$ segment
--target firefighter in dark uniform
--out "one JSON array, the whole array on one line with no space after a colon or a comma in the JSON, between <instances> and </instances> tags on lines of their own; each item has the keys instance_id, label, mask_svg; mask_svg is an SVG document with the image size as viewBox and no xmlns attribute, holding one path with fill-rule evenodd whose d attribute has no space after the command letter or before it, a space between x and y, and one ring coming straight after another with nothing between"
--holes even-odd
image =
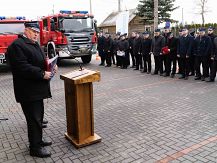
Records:
<instances>
[{"instance_id":1,"label":"firefighter in dark uniform","mask_svg":"<svg viewBox=\"0 0 217 163\"><path fill-rule=\"evenodd\" d=\"M44 109L43 99L49 98L51 97L50 86L49 82L52 75L51 72L46 71L45 56L37 42L39 35L39 26L37 22L29 22L25 23L24 35L20 35L9 47L7 53L13 76L13 81L15 97L17 102L20 103L25 116L27 122L28 132L28 137L30 145L30 155L38 157L49 157L51 154L43 147L53 144L50 142L42 141L42 123L43 119ZM57 65L55 68L55 73L57 70Z\"/></svg>"},{"instance_id":2,"label":"firefighter in dark uniform","mask_svg":"<svg viewBox=\"0 0 217 163\"><path fill-rule=\"evenodd\" d=\"M214 41L213 39L214 46L213 44L214 48L213 46L213 52L211 58L212 62L211 67L210 77L207 79L205 80L208 82L214 82L215 80L217 68L217 37L215 37Z\"/></svg>"},{"instance_id":3,"label":"firefighter in dark uniform","mask_svg":"<svg viewBox=\"0 0 217 163\"><path fill-rule=\"evenodd\" d=\"M195 61L196 75L195 80L200 80L204 81L205 79L209 77L209 58L210 60L209 52L212 46L212 43L210 37L205 35L206 28L200 28L199 31L199 35L195 40L194 53L195 57ZM201 75L200 67L202 62L202 64L203 74Z\"/></svg>"},{"instance_id":4,"label":"firefighter in dark uniform","mask_svg":"<svg viewBox=\"0 0 217 163\"><path fill-rule=\"evenodd\" d=\"M112 57L112 53L113 41L109 33L107 32L106 31L105 38L104 51L106 58L106 65L107 63L106 67L111 67L112 61L111 63Z\"/></svg>"},{"instance_id":5,"label":"firefighter in dark uniform","mask_svg":"<svg viewBox=\"0 0 217 163\"><path fill-rule=\"evenodd\" d=\"M99 55L101 59L101 62L99 66L104 66L105 64L106 57L104 52L105 40L105 36L104 38L103 33L104 32L100 31L98 39L97 43L98 42L97 48Z\"/></svg>"},{"instance_id":6,"label":"firefighter in dark uniform","mask_svg":"<svg viewBox=\"0 0 217 163\"><path fill-rule=\"evenodd\" d=\"M181 74L182 74L181 65L180 58L177 57L178 65L178 72L176 73ZM179 40L182 36L183 35L182 30L183 29L179 29L178 43L179 45Z\"/></svg>"},{"instance_id":7,"label":"firefighter in dark uniform","mask_svg":"<svg viewBox=\"0 0 217 163\"><path fill-rule=\"evenodd\" d=\"M165 28L164 26L164 31L163 35L165 39L165 46L169 46L168 45L169 34L171 30L170 27L166 26ZM168 59L166 59L170 56L166 55L162 55L162 58L164 67L164 71L166 74L166 64Z\"/></svg>"},{"instance_id":8,"label":"firefighter in dark uniform","mask_svg":"<svg viewBox=\"0 0 217 163\"><path fill-rule=\"evenodd\" d=\"M209 52L210 59L209 60L209 70L211 71L212 64L213 60L211 58L213 55L215 49L214 46L214 40L216 37L216 35L214 33L214 28L210 26L208 29L208 35L211 39L212 42L212 46Z\"/></svg>"},{"instance_id":9,"label":"firefighter in dark uniform","mask_svg":"<svg viewBox=\"0 0 217 163\"><path fill-rule=\"evenodd\" d=\"M136 34L137 33L133 32L132 31L131 36L128 40L129 44L129 52L131 56L132 64L131 68L135 68L136 66L136 61L135 56L133 52L133 46L134 40L136 36Z\"/></svg>"},{"instance_id":10,"label":"firefighter in dark uniform","mask_svg":"<svg viewBox=\"0 0 217 163\"><path fill-rule=\"evenodd\" d=\"M136 36L133 43L133 52L135 56L136 60L136 68L133 70L141 70L143 69L142 62L141 47L142 40L139 33L137 32L136 31Z\"/></svg>"},{"instance_id":11,"label":"firefighter in dark uniform","mask_svg":"<svg viewBox=\"0 0 217 163\"><path fill-rule=\"evenodd\" d=\"M160 72L161 77L163 74L163 62L162 53L162 49L165 45L165 39L161 34L161 33L160 29L156 29L154 32L154 38L152 40L151 52L154 56L155 68L153 75L159 74L157 73Z\"/></svg>"},{"instance_id":12,"label":"firefighter in dark uniform","mask_svg":"<svg viewBox=\"0 0 217 163\"><path fill-rule=\"evenodd\" d=\"M150 33L147 31L146 30L143 34L143 37L141 47L141 52L143 59L143 64L144 68L142 72L144 73L147 72L148 74L151 73L151 67L152 69L151 62L151 53L150 55L152 41L149 36L150 36Z\"/></svg>"},{"instance_id":13,"label":"firefighter in dark uniform","mask_svg":"<svg viewBox=\"0 0 217 163\"><path fill-rule=\"evenodd\" d=\"M120 32L116 32L118 33L116 34L114 39L113 42L113 51L114 55L116 58L116 64L117 68L119 66L121 66L120 59L120 58L121 57L117 56L118 44L120 40Z\"/></svg>"},{"instance_id":14,"label":"firefighter in dark uniform","mask_svg":"<svg viewBox=\"0 0 217 163\"><path fill-rule=\"evenodd\" d=\"M185 26L182 30L183 35L179 38L177 52L177 56L180 60L181 77L180 75L179 79L183 79L187 80L189 75L190 67L190 57L192 54L192 48L194 39L190 34L189 36L188 30Z\"/></svg>"},{"instance_id":15,"label":"firefighter in dark uniform","mask_svg":"<svg viewBox=\"0 0 217 163\"><path fill-rule=\"evenodd\" d=\"M121 65L121 69L127 69L128 65L128 57L130 57L126 55L128 55L127 53L129 49L129 43L126 39L126 35L124 34L120 36L120 41L118 43L118 49L117 47L118 51L120 51L124 53L124 54L123 56L119 56Z\"/></svg>"},{"instance_id":16,"label":"firefighter in dark uniform","mask_svg":"<svg viewBox=\"0 0 217 163\"><path fill-rule=\"evenodd\" d=\"M168 48L168 52L169 52L166 59L166 72L164 76L166 77L171 75L172 79L175 75L176 71L177 57L177 53L178 39L173 36L173 33L169 32L168 35L168 44L167 42ZM172 69L172 74L171 71L171 65L173 66Z\"/></svg>"}]
</instances>

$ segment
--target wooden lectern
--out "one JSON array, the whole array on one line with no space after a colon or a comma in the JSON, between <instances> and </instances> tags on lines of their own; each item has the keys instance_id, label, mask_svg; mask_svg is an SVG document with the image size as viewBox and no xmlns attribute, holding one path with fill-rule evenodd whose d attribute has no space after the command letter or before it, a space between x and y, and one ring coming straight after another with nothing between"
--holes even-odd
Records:
<instances>
[{"instance_id":1,"label":"wooden lectern","mask_svg":"<svg viewBox=\"0 0 217 163\"><path fill-rule=\"evenodd\" d=\"M99 81L100 79L100 73L101 72L84 69L85 70L81 70L73 71L69 73L62 75L60 75L60 79L64 80L65 92L66 111L67 127L67 132L65 133L65 137L77 148L78 148L102 141L101 140L101 137L94 133L94 124L93 101L93 87L92 82Z\"/></svg>"}]
</instances>

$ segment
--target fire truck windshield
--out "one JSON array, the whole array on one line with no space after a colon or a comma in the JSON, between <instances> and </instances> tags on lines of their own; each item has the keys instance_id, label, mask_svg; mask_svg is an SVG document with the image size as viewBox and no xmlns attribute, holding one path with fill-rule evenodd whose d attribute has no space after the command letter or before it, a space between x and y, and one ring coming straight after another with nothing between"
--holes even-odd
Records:
<instances>
[{"instance_id":1,"label":"fire truck windshield","mask_svg":"<svg viewBox=\"0 0 217 163\"><path fill-rule=\"evenodd\" d=\"M24 29L25 28L23 23L0 23L0 33L3 34L9 34L7 33L12 34L18 34L23 33Z\"/></svg>"},{"instance_id":2,"label":"fire truck windshield","mask_svg":"<svg viewBox=\"0 0 217 163\"><path fill-rule=\"evenodd\" d=\"M63 29L67 32L88 32L93 30L93 20L90 18L64 18L60 20L60 26L62 26L62 30Z\"/></svg>"}]
</instances>

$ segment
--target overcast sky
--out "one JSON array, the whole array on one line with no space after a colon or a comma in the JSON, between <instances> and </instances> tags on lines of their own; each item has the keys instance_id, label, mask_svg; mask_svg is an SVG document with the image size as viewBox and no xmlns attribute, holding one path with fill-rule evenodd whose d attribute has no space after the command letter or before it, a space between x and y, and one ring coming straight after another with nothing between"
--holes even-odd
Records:
<instances>
[{"instance_id":1,"label":"overcast sky","mask_svg":"<svg viewBox=\"0 0 217 163\"><path fill-rule=\"evenodd\" d=\"M37 18L37 16L45 16L52 13L53 5L56 14L59 10L63 9L68 10L89 10L89 0L33 0L1 0L0 11L0 16L25 16L28 18ZM176 0L175 5L181 7L172 13L172 18L181 22L182 20L182 7L184 12L184 22L192 23L192 21L196 23L201 23L201 17L195 13L199 10L195 9L197 8L196 2L200 0ZM118 10L118 0L92 0L93 13L98 22L98 24L102 22L110 12ZM208 0L208 4L209 12L205 17L206 23L211 22L216 22L217 24L217 19L216 0ZM123 0L122 7L124 9L128 9L135 8L138 4L140 0Z\"/></svg>"}]
</instances>

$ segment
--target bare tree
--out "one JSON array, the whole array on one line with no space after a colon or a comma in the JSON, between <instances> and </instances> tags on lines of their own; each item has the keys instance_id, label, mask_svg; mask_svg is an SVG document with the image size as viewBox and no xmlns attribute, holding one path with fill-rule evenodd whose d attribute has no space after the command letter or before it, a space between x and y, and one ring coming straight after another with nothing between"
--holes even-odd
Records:
<instances>
[{"instance_id":1,"label":"bare tree","mask_svg":"<svg viewBox=\"0 0 217 163\"><path fill-rule=\"evenodd\" d=\"M198 1L197 6L200 8L198 10L200 11L196 14L200 14L202 19L202 23L204 26L205 22L205 14L210 11L207 9L207 6L208 0L196 0Z\"/></svg>"}]
</instances>

